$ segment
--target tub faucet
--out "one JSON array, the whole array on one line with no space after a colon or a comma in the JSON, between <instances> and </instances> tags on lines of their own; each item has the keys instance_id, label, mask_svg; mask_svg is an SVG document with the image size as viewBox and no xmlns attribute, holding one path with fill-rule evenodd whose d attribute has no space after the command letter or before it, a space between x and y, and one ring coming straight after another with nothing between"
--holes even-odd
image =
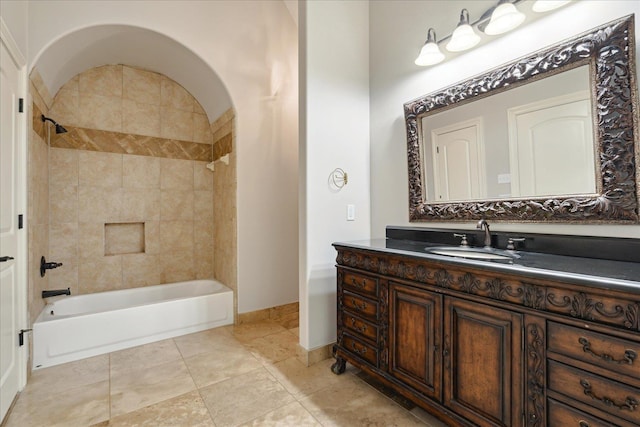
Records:
<instances>
[{"instance_id":1,"label":"tub faucet","mask_svg":"<svg viewBox=\"0 0 640 427\"><path fill-rule=\"evenodd\" d=\"M41 277L44 277L46 273L46 270L50 269L54 269L62 266L63 264L62 263L50 262L46 262L46 260L44 256L42 256L40 262L40 273Z\"/></svg>"},{"instance_id":2,"label":"tub faucet","mask_svg":"<svg viewBox=\"0 0 640 427\"><path fill-rule=\"evenodd\" d=\"M487 248L491 248L491 242L492 244L490 230L488 222L484 219L482 219L477 223L476 228L479 229L484 229L485 234L484 239L484 247Z\"/></svg>"},{"instance_id":3,"label":"tub faucet","mask_svg":"<svg viewBox=\"0 0 640 427\"><path fill-rule=\"evenodd\" d=\"M48 290L43 290L42 293L42 298L47 298L62 295L71 295L70 288L66 288L68 289Z\"/></svg>"}]
</instances>

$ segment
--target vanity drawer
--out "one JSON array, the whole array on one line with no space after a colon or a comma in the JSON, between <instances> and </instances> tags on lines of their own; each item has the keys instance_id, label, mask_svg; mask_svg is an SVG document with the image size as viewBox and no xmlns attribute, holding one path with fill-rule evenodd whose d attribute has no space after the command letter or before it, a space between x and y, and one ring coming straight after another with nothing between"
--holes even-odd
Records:
<instances>
[{"instance_id":1,"label":"vanity drawer","mask_svg":"<svg viewBox=\"0 0 640 427\"><path fill-rule=\"evenodd\" d=\"M342 300L341 302L344 309L364 317L375 321L377 319L378 305L376 301L345 291L342 295Z\"/></svg>"},{"instance_id":2,"label":"vanity drawer","mask_svg":"<svg viewBox=\"0 0 640 427\"><path fill-rule=\"evenodd\" d=\"M378 279L368 276L362 274L345 271L342 280L342 284L346 290L348 289L357 293L365 293L375 297L377 296L378 284Z\"/></svg>"},{"instance_id":3,"label":"vanity drawer","mask_svg":"<svg viewBox=\"0 0 640 427\"><path fill-rule=\"evenodd\" d=\"M552 399L548 399L547 412L548 410L548 427L615 427L616 425L592 416L577 409L556 401Z\"/></svg>"},{"instance_id":4,"label":"vanity drawer","mask_svg":"<svg viewBox=\"0 0 640 427\"><path fill-rule=\"evenodd\" d=\"M341 314L343 326L347 328L351 331L356 333L375 342L377 341L377 337L378 329L375 325L369 322L364 320L359 317L346 312L342 312Z\"/></svg>"},{"instance_id":5,"label":"vanity drawer","mask_svg":"<svg viewBox=\"0 0 640 427\"><path fill-rule=\"evenodd\" d=\"M600 409L615 416L635 423L640 425L640 389L571 367L555 361L548 360L548 387L552 390L593 407Z\"/></svg>"},{"instance_id":6,"label":"vanity drawer","mask_svg":"<svg viewBox=\"0 0 640 427\"><path fill-rule=\"evenodd\" d=\"M347 351L367 361L372 365L377 366L378 362L378 352L375 347L370 345L355 337L345 333L342 340L342 347Z\"/></svg>"},{"instance_id":7,"label":"vanity drawer","mask_svg":"<svg viewBox=\"0 0 640 427\"><path fill-rule=\"evenodd\" d=\"M640 380L640 360L638 356L640 352L640 343L616 338L588 330L573 327L552 322L548 322L548 342L547 347L548 351L554 352L620 373L628 375Z\"/></svg>"}]
</instances>

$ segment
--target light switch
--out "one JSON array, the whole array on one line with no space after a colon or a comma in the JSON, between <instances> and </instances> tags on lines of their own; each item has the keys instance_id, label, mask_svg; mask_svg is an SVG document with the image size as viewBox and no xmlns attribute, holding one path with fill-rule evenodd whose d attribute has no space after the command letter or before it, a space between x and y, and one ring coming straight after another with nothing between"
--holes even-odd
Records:
<instances>
[{"instance_id":1,"label":"light switch","mask_svg":"<svg viewBox=\"0 0 640 427\"><path fill-rule=\"evenodd\" d=\"M354 221L355 219L355 205L352 204L348 204L347 207L347 221Z\"/></svg>"},{"instance_id":2,"label":"light switch","mask_svg":"<svg viewBox=\"0 0 640 427\"><path fill-rule=\"evenodd\" d=\"M497 179L499 184L506 184L511 182L511 178L510 174L506 173L508 174L498 174L498 175Z\"/></svg>"}]
</instances>

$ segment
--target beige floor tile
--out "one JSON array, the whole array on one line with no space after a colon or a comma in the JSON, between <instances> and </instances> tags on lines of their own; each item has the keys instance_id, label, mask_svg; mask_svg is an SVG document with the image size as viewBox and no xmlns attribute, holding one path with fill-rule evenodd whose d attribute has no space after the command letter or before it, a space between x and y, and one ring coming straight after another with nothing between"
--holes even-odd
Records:
<instances>
[{"instance_id":1,"label":"beige floor tile","mask_svg":"<svg viewBox=\"0 0 640 427\"><path fill-rule=\"evenodd\" d=\"M352 376L342 375L346 381L338 385L317 392L301 400L301 405L324 426L380 426L390 427L395 426L399 427L422 426L426 424L412 415L407 411L360 380Z\"/></svg>"},{"instance_id":2,"label":"beige floor tile","mask_svg":"<svg viewBox=\"0 0 640 427\"><path fill-rule=\"evenodd\" d=\"M205 331L174 338L174 341L183 357L186 358L199 354L224 349L229 352L243 349L242 345L232 336L228 327L219 327L221 328L210 329Z\"/></svg>"},{"instance_id":3,"label":"beige floor tile","mask_svg":"<svg viewBox=\"0 0 640 427\"><path fill-rule=\"evenodd\" d=\"M321 426L321 424L307 411L297 402L294 402L275 410L265 415L242 425L242 427L248 426L261 427L275 426L282 427L306 427Z\"/></svg>"},{"instance_id":4,"label":"beige floor tile","mask_svg":"<svg viewBox=\"0 0 640 427\"><path fill-rule=\"evenodd\" d=\"M340 384L347 381L345 375L338 376L331 372L330 367L334 361L333 359L328 359L308 367L299 361L297 357L293 357L272 365L266 365L265 368L298 400L304 397L326 388Z\"/></svg>"},{"instance_id":5,"label":"beige floor tile","mask_svg":"<svg viewBox=\"0 0 640 427\"><path fill-rule=\"evenodd\" d=\"M48 397L36 396L21 394L6 423L5 427L53 426L85 426L109 419L109 380L69 389L59 390Z\"/></svg>"},{"instance_id":6,"label":"beige floor tile","mask_svg":"<svg viewBox=\"0 0 640 427\"><path fill-rule=\"evenodd\" d=\"M263 337L277 333L286 331L286 328L272 321L266 321L262 322L250 323L234 326L232 332L234 337L239 341L243 343L249 342L257 338Z\"/></svg>"},{"instance_id":7,"label":"beige floor tile","mask_svg":"<svg viewBox=\"0 0 640 427\"><path fill-rule=\"evenodd\" d=\"M225 347L205 353L201 353L185 359L185 362L194 381L197 387L201 388L233 377L250 372L262 367L261 362L248 351L242 348L235 349L232 351Z\"/></svg>"},{"instance_id":8,"label":"beige floor tile","mask_svg":"<svg viewBox=\"0 0 640 427\"><path fill-rule=\"evenodd\" d=\"M65 392L70 389L107 380L109 379L109 355L98 356L34 371L29 379L28 384L22 395L34 398L43 397L45 398L58 393Z\"/></svg>"},{"instance_id":9,"label":"beige floor tile","mask_svg":"<svg viewBox=\"0 0 640 427\"><path fill-rule=\"evenodd\" d=\"M270 374L262 368L201 389L200 393L204 400L216 426L236 426L262 416L293 401L294 397L286 391L284 387Z\"/></svg>"},{"instance_id":10,"label":"beige floor tile","mask_svg":"<svg viewBox=\"0 0 640 427\"><path fill-rule=\"evenodd\" d=\"M181 359L181 355L173 340L169 339L119 351L110 354L110 367L112 376L116 376L128 371L146 369L173 361Z\"/></svg>"},{"instance_id":11,"label":"beige floor tile","mask_svg":"<svg viewBox=\"0 0 640 427\"><path fill-rule=\"evenodd\" d=\"M108 426L124 427L133 426L174 427L178 426L201 427L215 427L203 400L197 390L175 398L152 405L130 413L118 416L101 425Z\"/></svg>"},{"instance_id":12,"label":"beige floor tile","mask_svg":"<svg viewBox=\"0 0 640 427\"><path fill-rule=\"evenodd\" d=\"M299 339L296 335L287 330L262 337L256 338L246 343L245 346L257 357L265 363L275 363L296 356Z\"/></svg>"},{"instance_id":13,"label":"beige floor tile","mask_svg":"<svg viewBox=\"0 0 640 427\"><path fill-rule=\"evenodd\" d=\"M128 371L111 377L111 416L121 415L183 394L195 390L195 385L183 361L179 360L142 370Z\"/></svg>"},{"instance_id":14,"label":"beige floor tile","mask_svg":"<svg viewBox=\"0 0 640 427\"><path fill-rule=\"evenodd\" d=\"M448 425L437 419L427 412L419 407L416 407L410 411L410 412L419 419L423 421L427 426L432 427L446 427Z\"/></svg>"}]
</instances>

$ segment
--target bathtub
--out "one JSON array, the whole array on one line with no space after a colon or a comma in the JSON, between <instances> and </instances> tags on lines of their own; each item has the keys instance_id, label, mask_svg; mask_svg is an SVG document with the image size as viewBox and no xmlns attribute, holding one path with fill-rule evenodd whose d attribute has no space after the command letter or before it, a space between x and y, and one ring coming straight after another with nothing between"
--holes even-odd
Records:
<instances>
[{"instance_id":1,"label":"bathtub","mask_svg":"<svg viewBox=\"0 0 640 427\"><path fill-rule=\"evenodd\" d=\"M33 369L39 369L148 343L233 323L233 294L231 289L214 280L197 280L184 282L75 296L56 297L45 306L33 325Z\"/></svg>"}]
</instances>

